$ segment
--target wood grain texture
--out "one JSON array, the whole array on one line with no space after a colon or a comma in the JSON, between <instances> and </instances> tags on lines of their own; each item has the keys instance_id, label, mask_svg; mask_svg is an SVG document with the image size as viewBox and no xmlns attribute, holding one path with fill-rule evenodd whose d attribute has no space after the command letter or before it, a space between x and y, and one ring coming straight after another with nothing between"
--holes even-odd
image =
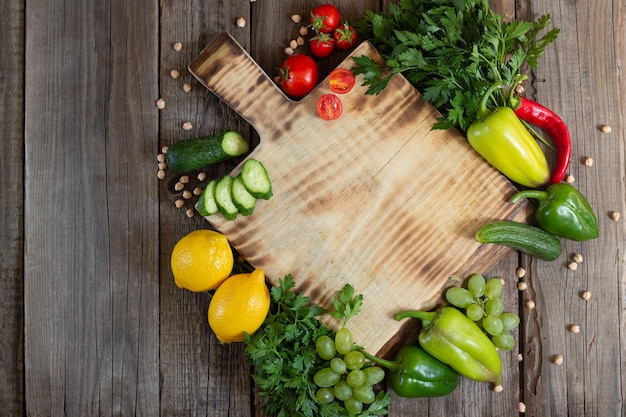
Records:
<instances>
[{"instance_id":1,"label":"wood grain texture","mask_svg":"<svg viewBox=\"0 0 626 417\"><path fill-rule=\"evenodd\" d=\"M386 344L394 338L402 339L401 324L393 320L393 314L404 309L432 307L450 276L489 271L505 253L501 247L483 246L474 240L475 230L487 221L506 218L527 222L530 205L512 205L507 201L514 187L474 152L458 132L432 130L438 114L402 76L393 77L387 89L377 96L365 95L360 77L353 91L342 96L344 112L338 121L326 122L313 113L317 99L330 91L324 81L299 103L287 99L257 65L229 35L224 33L208 46L190 66L191 72L208 88L241 114L259 133L261 142L248 157L263 161L272 179L274 195L269 201L258 202L254 215L231 222L218 215L209 216L209 220L251 264L264 270L272 283L288 273L294 274L297 289L312 297L313 301L327 308L331 307L332 295L348 282L364 295L368 307L351 322L351 330L369 351L387 354L397 342ZM380 58L369 43L362 43L351 55ZM352 60L348 59L339 66L349 67ZM469 189L464 186L466 182L477 184Z\"/></svg>"},{"instance_id":2,"label":"wood grain texture","mask_svg":"<svg viewBox=\"0 0 626 417\"><path fill-rule=\"evenodd\" d=\"M23 369L24 342L23 265L24 247L23 224L23 202L24 132L23 128L24 120L24 26L23 1L0 0L0 28L0 101L2 109L0 113L0 165L0 193L4 197L0 209L0 228L2 235L0 242L0 374L2 378L0 385L0 414L22 416L24 408Z\"/></svg>"}]
</instances>

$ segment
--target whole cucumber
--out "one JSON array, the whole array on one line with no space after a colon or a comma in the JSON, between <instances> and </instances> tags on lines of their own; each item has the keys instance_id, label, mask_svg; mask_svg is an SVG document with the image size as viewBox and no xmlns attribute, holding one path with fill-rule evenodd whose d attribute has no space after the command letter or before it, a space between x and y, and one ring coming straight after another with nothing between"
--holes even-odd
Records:
<instances>
[{"instance_id":1,"label":"whole cucumber","mask_svg":"<svg viewBox=\"0 0 626 417\"><path fill-rule=\"evenodd\" d=\"M175 143L169 147L166 153L166 162L169 169L179 173L183 173L206 167L247 153L249 149L249 144L240 133L233 131L229 131L218 135L207 136L184 140Z\"/></svg>"},{"instance_id":2,"label":"whole cucumber","mask_svg":"<svg viewBox=\"0 0 626 417\"><path fill-rule=\"evenodd\" d=\"M556 236L537 227L522 223L505 220L492 222L483 226L476 232L475 237L478 242L486 244L497 244L507 246L546 261L552 261L558 258L562 251L562 246L560 241Z\"/></svg>"}]
</instances>

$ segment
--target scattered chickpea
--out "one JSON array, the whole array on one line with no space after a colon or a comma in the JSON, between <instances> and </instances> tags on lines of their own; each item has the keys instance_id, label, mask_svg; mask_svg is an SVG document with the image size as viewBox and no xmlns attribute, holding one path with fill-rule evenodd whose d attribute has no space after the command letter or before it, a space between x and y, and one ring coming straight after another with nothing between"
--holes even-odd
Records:
<instances>
[{"instance_id":1,"label":"scattered chickpea","mask_svg":"<svg viewBox=\"0 0 626 417\"><path fill-rule=\"evenodd\" d=\"M185 175L184 175L180 177L179 182L183 184L185 184L189 183L189 176Z\"/></svg>"},{"instance_id":2,"label":"scattered chickpea","mask_svg":"<svg viewBox=\"0 0 626 417\"><path fill-rule=\"evenodd\" d=\"M293 54L294 52L292 48L288 47L287 47L285 48L284 49L284 54L288 56L294 55Z\"/></svg>"},{"instance_id":3,"label":"scattered chickpea","mask_svg":"<svg viewBox=\"0 0 626 417\"><path fill-rule=\"evenodd\" d=\"M523 360L523 355L520 353L519 352L517 356L518 362L522 362Z\"/></svg>"},{"instance_id":4,"label":"scattered chickpea","mask_svg":"<svg viewBox=\"0 0 626 417\"><path fill-rule=\"evenodd\" d=\"M173 44L173 49L176 51L181 51L183 46L181 42L177 42Z\"/></svg>"},{"instance_id":5,"label":"scattered chickpea","mask_svg":"<svg viewBox=\"0 0 626 417\"><path fill-rule=\"evenodd\" d=\"M556 365L561 365L563 363L563 359L564 360L562 355L555 355L553 358L552 362Z\"/></svg>"},{"instance_id":6,"label":"scattered chickpea","mask_svg":"<svg viewBox=\"0 0 626 417\"><path fill-rule=\"evenodd\" d=\"M291 20L295 23L297 24L301 22L302 21L302 17L299 14L295 14L291 16Z\"/></svg>"},{"instance_id":7,"label":"scattered chickpea","mask_svg":"<svg viewBox=\"0 0 626 417\"><path fill-rule=\"evenodd\" d=\"M571 183L575 182L575 178L572 174L568 174L565 179L566 182L570 184L573 184Z\"/></svg>"},{"instance_id":8,"label":"scattered chickpea","mask_svg":"<svg viewBox=\"0 0 626 417\"><path fill-rule=\"evenodd\" d=\"M164 162L166 159L166 157L164 153L159 153L157 156L157 161L160 162Z\"/></svg>"},{"instance_id":9,"label":"scattered chickpea","mask_svg":"<svg viewBox=\"0 0 626 417\"><path fill-rule=\"evenodd\" d=\"M197 196L201 195L203 191L202 188L198 187L196 187L195 189L194 187L193 194Z\"/></svg>"},{"instance_id":10,"label":"scattered chickpea","mask_svg":"<svg viewBox=\"0 0 626 417\"><path fill-rule=\"evenodd\" d=\"M182 194L182 197L187 200L188 200L192 197L192 193L188 190L184 190Z\"/></svg>"},{"instance_id":11,"label":"scattered chickpea","mask_svg":"<svg viewBox=\"0 0 626 417\"><path fill-rule=\"evenodd\" d=\"M157 165L158 169L160 170L164 170L168 167L167 166L166 162L159 162Z\"/></svg>"},{"instance_id":12,"label":"scattered chickpea","mask_svg":"<svg viewBox=\"0 0 626 417\"><path fill-rule=\"evenodd\" d=\"M527 300L525 304L527 308L532 310L532 309L536 308L534 307L536 306L534 301L531 300Z\"/></svg>"},{"instance_id":13,"label":"scattered chickpea","mask_svg":"<svg viewBox=\"0 0 626 417\"><path fill-rule=\"evenodd\" d=\"M186 212L187 217L191 218L194 217L194 210L192 209L187 209Z\"/></svg>"},{"instance_id":14,"label":"scattered chickpea","mask_svg":"<svg viewBox=\"0 0 626 417\"><path fill-rule=\"evenodd\" d=\"M297 48L298 46L298 44L296 40L291 40L289 46L292 50Z\"/></svg>"},{"instance_id":15,"label":"scattered chickpea","mask_svg":"<svg viewBox=\"0 0 626 417\"><path fill-rule=\"evenodd\" d=\"M250 0L251 4L253 2L256 2L256 0Z\"/></svg>"},{"instance_id":16,"label":"scattered chickpea","mask_svg":"<svg viewBox=\"0 0 626 417\"><path fill-rule=\"evenodd\" d=\"M581 293L581 298L586 301L590 300L591 296L591 292L589 291L585 291Z\"/></svg>"},{"instance_id":17,"label":"scattered chickpea","mask_svg":"<svg viewBox=\"0 0 626 417\"><path fill-rule=\"evenodd\" d=\"M525 413L526 411L526 407L525 403L521 402L519 402L519 404L518 408L520 413Z\"/></svg>"},{"instance_id":18,"label":"scattered chickpea","mask_svg":"<svg viewBox=\"0 0 626 417\"><path fill-rule=\"evenodd\" d=\"M207 174L204 172L200 172L199 174L198 172L197 179L202 182L206 180Z\"/></svg>"},{"instance_id":19,"label":"scattered chickpea","mask_svg":"<svg viewBox=\"0 0 626 417\"><path fill-rule=\"evenodd\" d=\"M164 154L166 154L169 148L169 146L163 146L161 152Z\"/></svg>"},{"instance_id":20,"label":"scattered chickpea","mask_svg":"<svg viewBox=\"0 0 626 417\"><path fill-rule=\"evenodd\" d=\"M162 109L165 108L165 100L163 98L159 98L156 102L155 104L158 109Z\"/></svg>"},{"instance_id":21,"label":"scattered chickpea","mask_svg":"<svg viewBox=\"0 0 626 417\"><path fill-rule=\"evenodd\" d=\"M519 266L516 270L516 275L518 278L522 278L525 277L526 273L526 270L524 268L520 267Z\"/></svg>"},{"instance_id":22,"label":"scattered chickpea","mask_svg":"<svg viewBox=\"0 0 626 417\"><path fill-rule=\"evenodd\" d=\"M174 204L175 204L176 208L180 208L184 207L185 203L184 200L180 199L177 199Z\"/></svg>"},{"instance_id":23,"label":"scattered chickpea","mask_svg":"<svg viewBox=\"0 0 626 417\"><path fill-rule=\"evenodd\" d=\"M607 125L603 125L600 130L601 130L602 133L610 133L612 130L611 126Z\"/></svg>"},{"instance_id":24,"label":"scattered chickpea","mask_svg":"<svg viewBox=\"0 0 626 417\"><path fill-rule=\"evenodd\" d=\"M165 171L163 170L158 170L157 173L157 177L160 179L164 179L166 175L165 176Z\"/></svg>"},{"instance_id":25,"label":"scattered chickpea","mask_svg":"<svg viewBox=\"0 0 626 417\"><path fill-rule=\"evenodd\" d=\"M180 182L177 182L174 186L174 190L177 191L182 191L184 188L184 184Z\"/></svg>"},{"instance_id":26,"label":"scattered chickpea","mask_svg":"<svg viewBox=\"0 0 626 417\"><path fill-rule=\"evenodd\" d=\"M297 46L301 46L305 45L305 40L302 36L298 36L296 39L296 42Z\"/></svg>"},{"instance_id":27,"label":"scattered chickpea","mask_svg":"<svg viewBox=\"0 0 626 417\"><path fill-rule=\"evenodd\" d=\"M189 122L184 122L182 126L183 130L191 130L193 127L193 125Z\"/></svg>"},{"instance_id":28,"label":"scattered chickpea","mask_svg":"<svg viewBox=\"0 0 626 417\"><path fill-rule=\"evenodd\" d=\"M620 213L615 211L612 211L610 214L610 218L615 221L618 221L620 218Z\"/></svg>"},{"instance_id":29,"label":"scattered chickpea","mask_svg":"<svg viewBox=\"0 0 626 417\"><path fill-rule=\"evenodd\" d=\"M503 286L506 285L506 281L502 278L499 278L501 283L502 283Z\"/></svg>"},{"instance_id":30,"label":"scattered chickpea","mask_svg":"<svg viewBox=\"0 0 626 417\"><path fill-rule=\"evenodd\" d=\"M188 93L189 92L192 90L192 85L189 83L184 83L182 88L184 92Z\"/></svg>"},{"instance_id":31,"label":"scattered chickpea","mask_svg":"<svg viewBox=\"0 0 626 417\"><path fill-rule=\"evenodd\" d=\"M519 291L523 291L527 289L527 283L525 282L519 282L517 285L517 287Z\"/></svg>"},{"instance_id":32,"label":"scattered chickpea","mask_svg":"<svg viewBox=\"0 0 626 417\"><path fill-rule=\"evenodd\" d=\"M246 20L242 17L241 17L237 19L236 24L239 28L244 28L246 25Z\"/></svg>"},{"instance_id":33,"label":"scattered chickpea","mask_svg":"<svg viewBox=\"0 0 626 417\"><path fill-rule=\"evenodd\" d=\"M568 269L573 271L577 270L578 266L579 265L575 262L569 262L567 266Z\"/></svg>"},{"instance_id":34,"label":"scattered chickpea","mask_svg":"<svg viewBox=\"0 0 626 417\"><path fill-rule=\"evenodd\" d=\"M180 72L178 70L174 69L170 71L170 76L174 79L176 79L180 77Z\"/></svg>"},{"instance_id":35,"label":"scattered chickpea","mask_svg":"<svg viewBox=\"0 0 626 417\"><path fill-rule=\"evenodd\" d=\"M308 34L308 28L306 26L302 26L299 30L299 34L303 36L309 35Z\"/></svg>"},{"instance_id":36,"label":"scattered chickpea","mask_svg":"<svg viewBox=\"0 0 626 417\"><path fill-rule=\"evenodd\" d=\"M578 253L577 253L572 256L572 260L577 263L581 263L583 262L583 258L582 254Z\"/></svg>"},{"instance_id":37,"label":"scattered chickpea","mask_svg":"<svg viewBox=\"0 0 626 417\"><path fill-rule=\"evenodd\" d=\"M570 332L576 334L580 332L580 326L578 325L571 325L569 328Z\"/></svg>"},{"instance_id":38,"label":"scattered chickpea","mask_svg":"<svg viewBox=\"0 0 626 417\"><path fill-rule=\"evenodd\" d=\"M493 387L493 391L497 393L499 393L503 392L503 386L501 385L496 385Z\"/></svg>"},{"instance_id":39,"label":"scattered chickpea","mask_svg":"<svg viewBox=\"0 0 626 417\"><path fill-rule=\"evenodd\" d=\"M584 165L588 167L594 166L593 165L593 159L590 157L585 157L584 161Z\"/></svg>"}]
</instances>

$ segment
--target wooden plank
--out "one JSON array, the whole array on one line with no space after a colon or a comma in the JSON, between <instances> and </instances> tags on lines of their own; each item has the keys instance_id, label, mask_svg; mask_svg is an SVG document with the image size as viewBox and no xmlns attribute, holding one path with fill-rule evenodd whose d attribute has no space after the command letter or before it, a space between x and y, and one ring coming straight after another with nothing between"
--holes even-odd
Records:
<instances>
[{"instance_id":1,"label":"wooden plank","mask_svg":"<svg viewBox=\"0 0 626 417\"><path fill-rule=\"evenodd\" d=\"M210 330L207 320L209 297L205 294L195 294L175 287L170 267L170 254L177 241L192 230L211 227L199 216L189 219L184 210L192 209L196 199L189 200L184 209L176 209L173 202L181 197L181 192L174 192L173 185L179 179L175 173L168 172L167 178L159 183L160 204L160 342L161 412L162 416L185 415L220 417L249 417L252 413L250 373L242 343L221 345ZM159 94L165 101L165 107L160 113L160 146L167 146L179 140L231 130L241 131L248 139L252 137L249 125L196 82L185 68L210 39L222 30L230 29L242 44L249 46L251 34L257 33L251 23L251 3L247 0L221 2L218 8L213 1L161 1ZM207 178L220 177L234 166L236 162L225 162L205 171ZM206 181L197 181L193 175L187 189L205 185ZM236 22L241 16L247 21L244 28L237 27ZM187 132L181 128L184 122L190 122L193 128ZM179 70L180 78L172 79L170 70ZM187 93L182 90L185 83L191 84L192 90ZM178 41L183 48L178 52L172 47ZM156 147L153 158L156 173Z\"/></svg>"},{"instance_id":2,"label":"wooden plank","mask_svg":"<svg viewBox=\"0 0 626 417\"><path fill-rule=\"evenodd\" d=\"M0 191L5 198L0 206L0 228L2 235L0 242L0 376L0 413L17 416L22 415L24 410L23 371L24 338L23 289L23 236L23 201L24 135L23 127L24 119L23 107L24 103L24 1L0 0L0 28L0 102L3 110L0 114L0 167Z\"/></svg>"},{"instance_id":3,"label":"wooden plank","mask_svg":"<svg viewBox=\"0 0 626 417\"><path fill-rule=\"evenodd\" d=\"M58 2L34 1L26 4L26 90L25 242L28 249L25 258L25 366L26 410L28 415L157 415L159 407L158 328L158 225L157 192L152 155L157 143L157 113L154 103L157 93L157 58L158 6L155 2L91 1Z\"/></svg>"},{"instance_id":4,"label":"wooden plank","mask_svg":"<svg viewBox=\"0 0 626 417\"><path fill-rule=\"evenodd\" d=\"M533 1L531 7L534 17L547 13L551 14L554 25L561 28L561 34L555 45L549 48L536 73L536 81L528 93L558 113L569 126L573 142L572 162L569 171L577 180L573 183L588 199L598 214L600 238L583 244L564 240L564 254L553 263L533 262L529 263L531 290L527 296L536 302L536 308L525 316L526 341L524 367L524 399L529 414L540 416L612 416L626 413L624 402L624 347L624 285L626 281L624 246L626 239L623 221L615 222L608 217L611 210L624 213L626 194L624 183L626 163L624 129L626 92L622 80L621 69L626 57L624 43L626 27L617 3L608 0L571 2L555 0L549 2ZM569 271L566 266L574 252L582 254L584 259L576 271ZM563 355L564 361L560 367L551 363L554 355ZM602 133L598 128L605 124L612 125L612 133ZM587 289L593 294L587 303L579 295ZM587 156L594 159L593 167L586 167L582 162ZM580 334L568 332L569 325L580 325Z\"/></svg>"}]
</instances>

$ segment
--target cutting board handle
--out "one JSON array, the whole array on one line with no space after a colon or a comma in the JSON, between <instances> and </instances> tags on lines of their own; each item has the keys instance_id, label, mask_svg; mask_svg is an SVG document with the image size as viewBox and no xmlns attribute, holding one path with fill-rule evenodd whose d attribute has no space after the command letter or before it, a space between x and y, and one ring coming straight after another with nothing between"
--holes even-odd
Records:
<instances>
[{"instance_id":1,"label":"cutting board handle","mask_svg":"<svg viewBox=\"0 0 626 417\"><path fill-rule=\"evenodd\" d=\"M199 82L237 112L254 127L261 134L265 131L270 131L275 127L278 115L291 111L296 102L289 99L269 77L240 44L228 32L222 32L211 42L205 47L189 66L189 70Z\"/></svg>"}]
</instances>

